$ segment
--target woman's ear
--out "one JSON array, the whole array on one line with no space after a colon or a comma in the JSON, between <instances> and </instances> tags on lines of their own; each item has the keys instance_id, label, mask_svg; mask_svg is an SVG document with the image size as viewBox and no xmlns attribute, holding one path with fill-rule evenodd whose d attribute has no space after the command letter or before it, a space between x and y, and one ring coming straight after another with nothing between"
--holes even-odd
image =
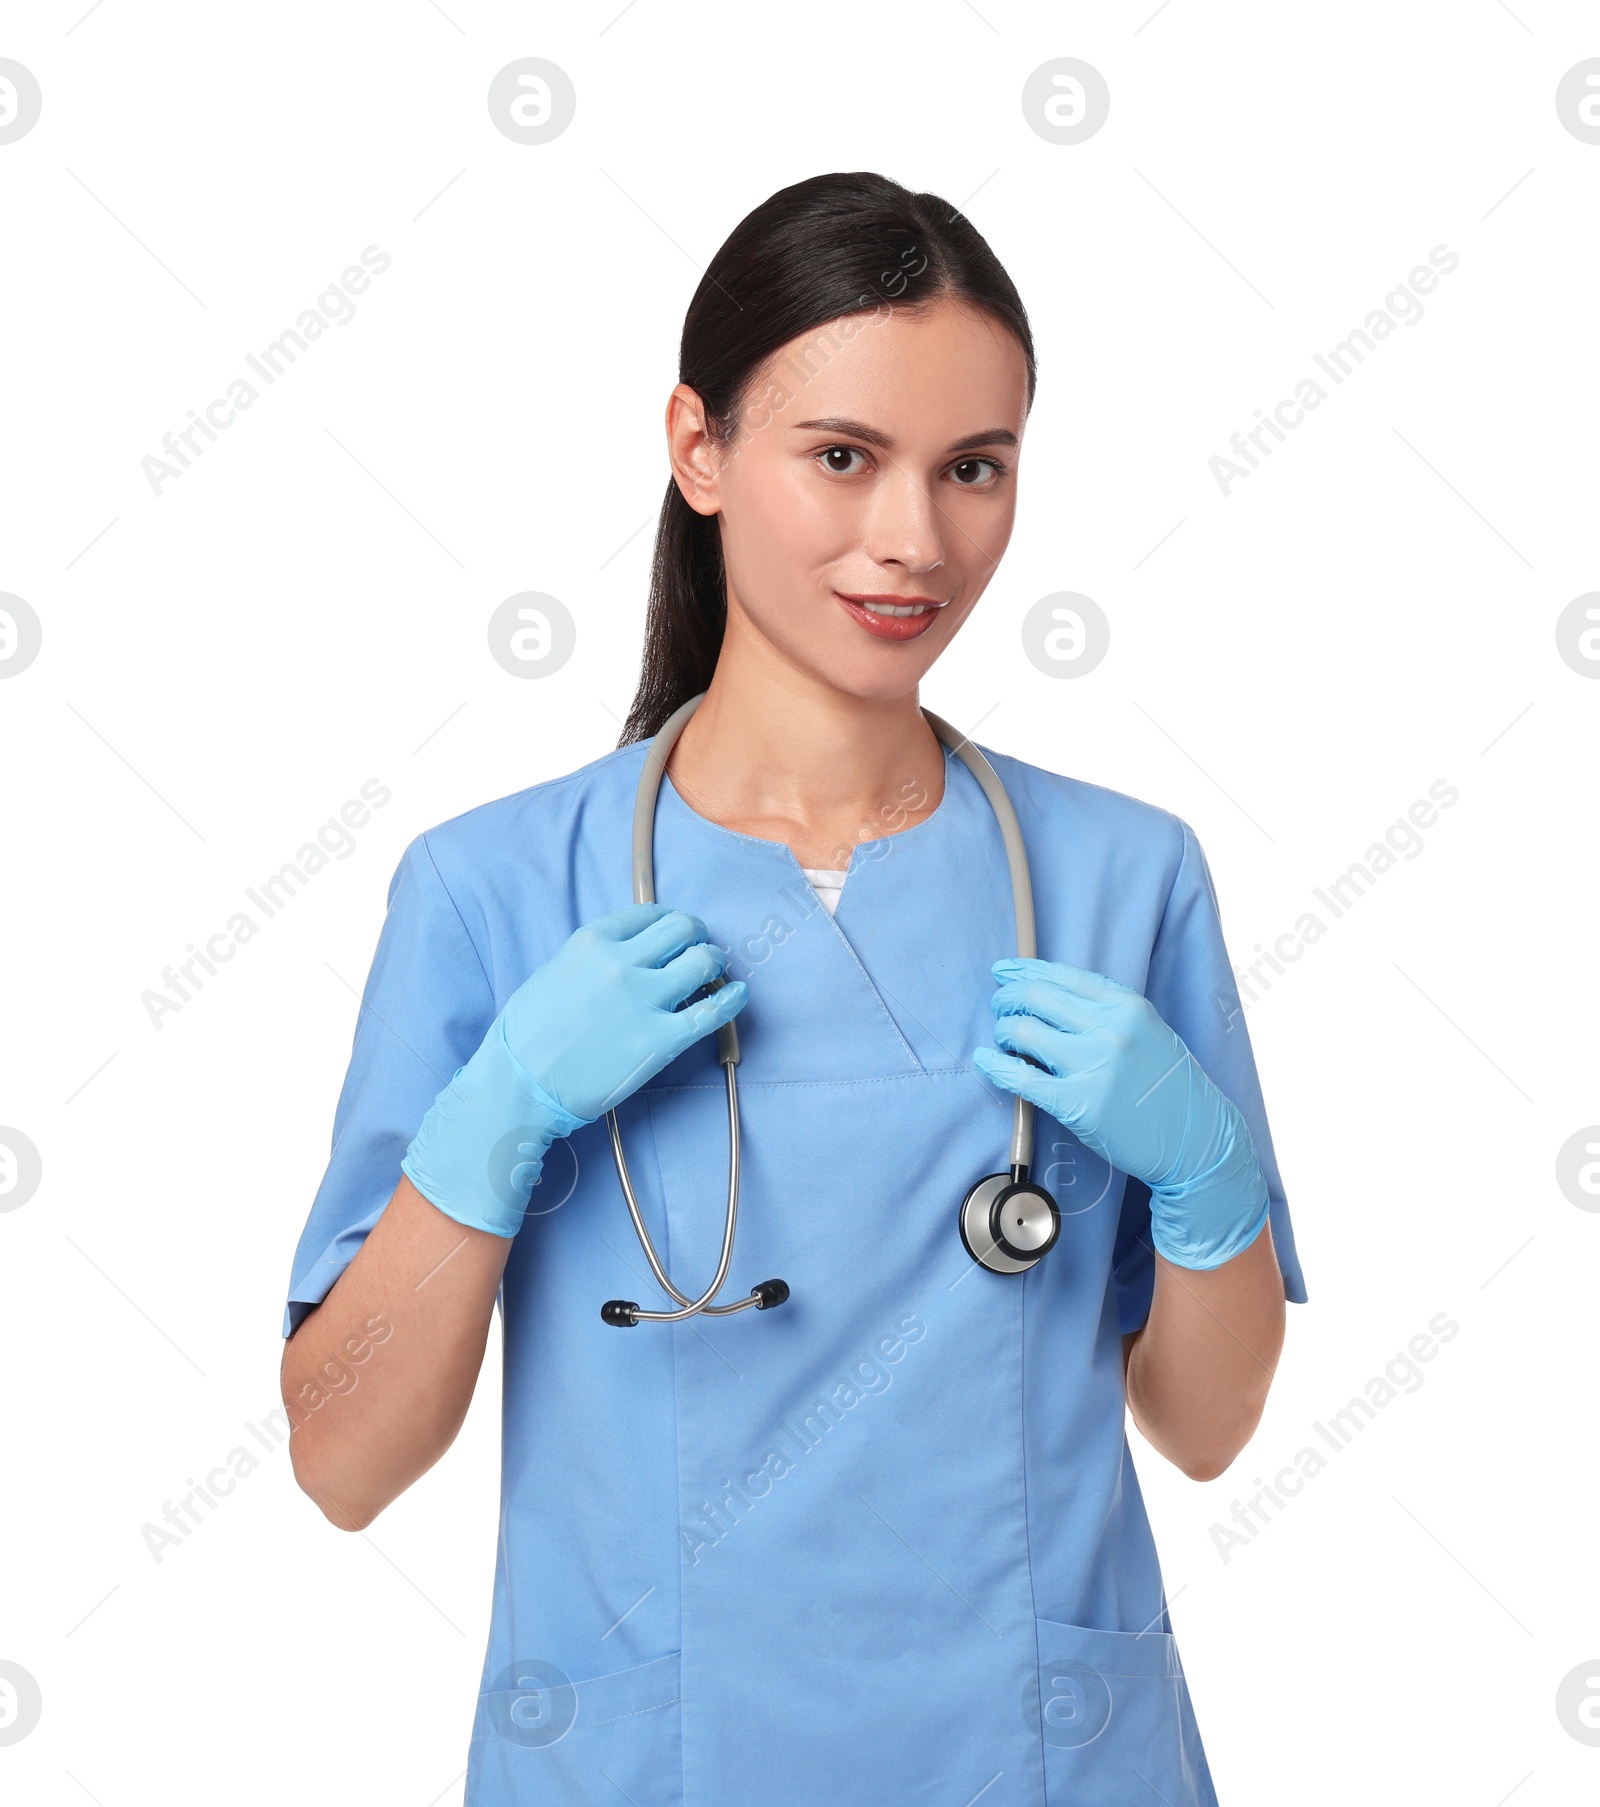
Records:
<instances>
[{"instance_id":1,"label":"woman's ear","mask_svg":"<svg viewBox=\"0 0 1600 1807\"><path fill-rule=\"evenodd\" d=\"M679 384L671 391L665 418L672 475L689 506L701 515L712 516L721 511L718 465L714 444L707 430L704 404L697 392L686 384Z\"/></svg>"}]
</instances>

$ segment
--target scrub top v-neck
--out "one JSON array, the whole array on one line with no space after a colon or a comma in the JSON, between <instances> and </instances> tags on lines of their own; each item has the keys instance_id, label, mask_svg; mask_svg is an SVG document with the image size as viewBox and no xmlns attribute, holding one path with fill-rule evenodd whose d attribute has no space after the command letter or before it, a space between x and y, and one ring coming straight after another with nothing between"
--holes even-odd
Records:
<instances>
[{"instance_id":1,"label":"scrub top v-neck","mask_svg":"<svg viewBox=\"0 0 1600 1807\"><path fill-rule=\"evenodd\" d=\"M553 1149L504 1272L503 1498L493 1617L469 1756L469 1807L632 1799L640 1807L719 1807L744 1797L1022 1807L1126 1807L1147 1783L1174 1807L1214 1803L1124 1427L1121 1335L1145 1322L1154 1282L1147 1193L1041 1114L1035 1172L1062 1205L1061 1241L1026 1277L975 1268L956 1234L956 1208L972 1181L1004 1164L1011 1107L970 1062L990 1036L991 962L1013 951L1010 890L998 824L965 766L947 759L944 798L921 824L856 848L832 915L786 846L737 834L698 815L664 782L654 836L657 897L700 916L750 990L739 1024L744 1172L731 1300L774 1273L792 1288L783 1310L620 1331L600 1322L603 1299L652 1296L599 1123ZM397 869L335 1120L334 1150L295 1257L285 1331L327 1294L394 1191L401 1156L438 1090L467 1061L510 993L580 925L629 901L629 821L644 748L633 745L569 776L470 811L413 841ZM1017 810L1033 868L1040 952L1143 989L1249 1123L1271 1194L1274 1243L1289 1299L1305 1298L1291 1227L1206 860L1186 823L1138 800L992 755ZM692 1286L716 1268L727 1165L721 1077L708 1039L620 1109L641 1209L670 1273Z\"/></svg>"}]
</instances>

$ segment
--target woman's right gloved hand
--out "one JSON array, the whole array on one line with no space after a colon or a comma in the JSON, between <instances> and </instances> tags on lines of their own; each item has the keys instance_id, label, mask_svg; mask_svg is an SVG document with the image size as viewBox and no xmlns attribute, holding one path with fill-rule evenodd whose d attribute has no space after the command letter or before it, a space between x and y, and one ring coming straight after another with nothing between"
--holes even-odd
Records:
<instances>
[{"instance_id":1,"label":"woman's right gloved hand","mask_svg":"<svg viewBox=\"0 0 1600 1807\"><path fill-rule=\"evenodd\" d=\"M402 1170L425 1198L460 1223L507 1237L517 1234L549 1146L619 1104L696 1042L734 1018L748 997L743 981L734 981L686 1008L678 1007L726 969L726 951L707 941L705 925L693 916L655 903L627 907L582 927L512 995L470 1061L438 1096L402 1160Z\"/></svg>"}]
</instances>

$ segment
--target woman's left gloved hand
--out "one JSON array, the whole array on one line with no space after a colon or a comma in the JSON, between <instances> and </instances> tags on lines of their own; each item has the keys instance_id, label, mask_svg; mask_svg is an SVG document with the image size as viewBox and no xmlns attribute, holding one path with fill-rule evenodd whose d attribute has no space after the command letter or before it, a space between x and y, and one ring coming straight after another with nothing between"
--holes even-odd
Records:
<instances>
[{"instance_id":1,"label":"woman's left gloved hand","mask_svg":"<svg viewBox=\"0 0 1600 1807\"><path fill-rule=\"evenodd\" d=\"M1268 1218L1268 1191L1244 1117L1202 1071L1185 1045L1143 995L1107 977L1071 965L1011 957L995 964L995 1041L1003 1053L980 1047L973 1061L992 1082L1047 1111L1110 1165L1144 1182L1150 1188L1153 1238L1157 1250L1172 1263L1192 1269L1215 1269L1253 1243Z\"/></svg>"}]
</instances>

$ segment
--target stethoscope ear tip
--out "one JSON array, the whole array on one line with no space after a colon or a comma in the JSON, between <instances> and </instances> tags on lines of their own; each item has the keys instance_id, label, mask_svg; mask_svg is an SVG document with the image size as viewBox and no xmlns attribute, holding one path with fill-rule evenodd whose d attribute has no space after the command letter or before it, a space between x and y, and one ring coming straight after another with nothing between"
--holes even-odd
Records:
<instances>
[{"instance_id":1,"label":"stethoscope ear tip","mask_svg":"<svg viewBox=\"0 0 1600 1807\"><path fill-rule=\"evenodd\" d=\"M614 1299L604 1303L601 1309L601 1317L606 1324L616 1327L635 1327L639 1321L640 1308L636 1302Z\"/></svg>"},{"instance_id":2,"label":"stethoscope ear tip","mask_svg":"<svg viewBox=\"0 0 1600 1807\"><path fill-rule=\"evenodd\" d=\"M759 1284L751 1292L757 1303L756 1308L762 1310L768 1309L785 1303L790 1297L790 1288L784 1280L775 1278Z\"/></svg>"}]
</instances>

